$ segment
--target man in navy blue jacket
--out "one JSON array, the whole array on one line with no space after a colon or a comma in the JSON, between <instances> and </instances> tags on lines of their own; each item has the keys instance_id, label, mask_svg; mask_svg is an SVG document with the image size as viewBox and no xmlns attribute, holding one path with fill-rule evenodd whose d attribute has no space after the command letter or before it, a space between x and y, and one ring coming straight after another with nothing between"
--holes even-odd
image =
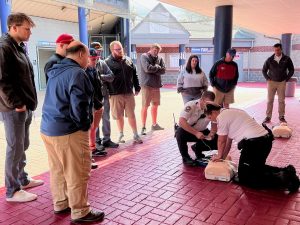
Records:
<instances>
[{"instance_id":1,"label":"man in navy blue jacket","mask_svg":"<svg viewBox=\"0 0 300 225\"><path fill-rule=\"evenodd\" d=\"M49 78L42 112L41 135L48 153L50 172L50 184L53 200L55 214L71 211L71 218L73 222L90 222L103 220L104 216L104 212L91 210L88 201L87 187L91 165L91 159L90 155L88 133L92 120L92 109L93 87L85 71L87 67L89 52L87 47L79 41L73 41L68 46L66 52L66 58L61 61L60 64L55 64L48 72Z\"/></svg>"}]
</instances>

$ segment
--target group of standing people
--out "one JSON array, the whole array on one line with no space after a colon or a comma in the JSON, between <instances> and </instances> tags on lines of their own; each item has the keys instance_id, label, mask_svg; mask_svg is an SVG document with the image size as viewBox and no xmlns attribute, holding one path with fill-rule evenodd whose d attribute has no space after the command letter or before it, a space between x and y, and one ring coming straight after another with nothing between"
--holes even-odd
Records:
<instances>
[{"instance_id":1,"label":"group of standing people","mask_svg":"<svg viewBox=\"0 0 300 225\"><path fill-rule=\"evenodd\" d=\"M139 94L141 88L136 68L131 59L125 55L122 44L117 40L110 43L111 56L102 61L99 56L99 49L89 48L79 41L72 40L66 48L65 57L51 67L46 71L48 78L46 93L42 111L41 134L48 153L50 172L50 183L55 213L65 213L71 211L71 217L73 222L82 222L102 220L105 212L91 210L88 202L87 187L91 166L98 166L91 162L91 153L93 157L107 155L103 147L119 147L108 138L108 142L102 141L102 147L96 144L97 135L96 135L103 112L103 98L107 97L110 101L104 107L108 112L106 119L109 123L109 112L117 123L119 133L119 143L124 143L124 114L128 118L128 122L133 132L133 142L139 144L143 143L137 130L135 111L135 101L134 96ZM145 106L151 102L156 106L156 115L160 99L159 92L161 85L159 75L151 75L150 79L146 77L151 70L147 70L141 77L146 80L142 85L142 89L150 89L150 93L142 92L142 98L146 100ZM153 45L148 53L149 61L147 67L159 67L157 71L161 74L164 69L157 56L160 49L160 45ZM66 33L57 38L62 40L61 36L68 37ZM158 92L158 95L153 95L152 92ZM159 126L155 123L152 127Z\"/></svg>"},{"instance_id":2,"label":"group of standing people","mask_svg":"<svg viewBox=\"0 0 300 225\"><path fill-rule=\"evenodd\" d=\"M162 130L157 121L157 111L160 104L160 88L162 87L160 75L165 72L165 66L162 58L158 56L161 48L157 43L151 46L149 52L145 53L141 63L143 70L140 83L138 77L136 67L130 58L125 56L122 44L118 41L113 41L110 45L111 55L104 60L100 59L101 43L95 43L89 48L85 45L68 34L62 34L56 40L56 51L46 64L44 69L47 85L42 111L41 136L47 150L50 172L50 184L55 214L71 213L72 222L90 222L104 220L104 211L92 210L88 202L88 196L87 187L92 163L91 156L106 156L105 147L116 148L120 145L110 140L110 125L109 116L110 112L116 121L120 135L118 142L123 143L124 114L127 118L133 132L133 142L139 144L143 142L137 130L134 108L135 104L134 96L142 90L143 106L141 111L143 128L141 134L146 135L146 121L148 108L151 102L152 125L151 130ZM0 40L0 91L0 109L4 124L7 143L5 171L6 201L11 202L26 202L36 200L38 195L25 191L25 189L42 185L44 180L31 179L25 171L26 159L25 151L29 146L29 129L32 118L32 112L37 108L37 96L32 65L29 59L23 42L28 41L31 34L31 30L35 25L31 18L23 13L14 13L8 16L8 33L3 35ZM103 124L102 130L104 137L99 144L99 123L102 117L107 124Z\"/></svg>"}]
</instances>

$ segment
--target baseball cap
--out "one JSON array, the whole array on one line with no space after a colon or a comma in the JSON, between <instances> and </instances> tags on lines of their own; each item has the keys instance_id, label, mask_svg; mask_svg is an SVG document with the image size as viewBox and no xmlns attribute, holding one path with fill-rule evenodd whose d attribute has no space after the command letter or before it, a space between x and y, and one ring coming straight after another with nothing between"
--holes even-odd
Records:
<instances>
[{"instance_id":1,"label":"baseball cap","mask_svg":"<svg viewBox=\"0 0 300 225\"><path fill-rule=\"evenodd\" d=\"M103 50L102 45L101 46L100 42L92 42L90 45L90 47L95 49L96 50Z\"/></svg>"},{"instance_id":2,"label":"baseball cap","mask_svg":"<svg viewBox=\"0 0 300 225\"><path fill-rule=\"evenodd\" d=\"M93 48L89 48L89 51L90 57L98 57L97 51Z\"/></svg>"},{"instance_id":3,"label":"baseball cap","mask_svg":"<svg viewBox=\"0 0 300 225\"><path fill-rule=\"evenodd\" d=\"M74 41L74 39L72 35L66 34L62 34L56 39L56 43L60 43L69 44L73 41Z\"/></svg>"},{"instance_id":4,"label":"baseball cap","mask_svg":"<svg viewBox=\"0 0 300 225\"><path fill-rule=\"evenodd\" d=\"M227 50L227 54L228 52L231 57L235 57L236 53L236 49L232 48L230 48Z\"/></svg>"}]
</instances>

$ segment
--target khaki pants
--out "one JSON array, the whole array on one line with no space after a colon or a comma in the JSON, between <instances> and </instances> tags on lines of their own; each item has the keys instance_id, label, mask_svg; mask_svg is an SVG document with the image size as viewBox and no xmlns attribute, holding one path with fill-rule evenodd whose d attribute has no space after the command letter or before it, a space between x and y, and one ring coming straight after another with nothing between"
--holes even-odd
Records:
<instances>
[{"instance_id":1,"label":"khaki pants","mask_svg":"<svg viewBox=\"0 0 300 225\"><path fill-rule=\"evenodd\" d=\"M234 88L227 93L222 92L217 89L218 88L213 88L213 92L215 93L215 103L219 104L219 105L223 106L223 104L228 104L228 105L232 103L234 103L234 92L235 88Z\"/></svg>"},{"instance_id":2,"label":"khaki pants","mask_svg":"<svg viewBox=\"0 0 300 225\"><path fill-rule=\"evenodd\" d=\"M91 211L88 199L87 187L90 174L91 160L88 139L88 132L78 131L69 135L59 136L48 136L41 134L44 143L48 153L48 158L50 170L50 186L53 199L54 209L55 211L59 211L69 207L71 208L71 219L77 219L83 217Z\"/></svg>"},{"instance_id":3,"label":"khaki pants","mask_svg":"<svg viewBox=\"0 0 300 225\"><path fill-rule=\"evenodd\" d=\"M266 114L267 117L272 118L273 105L274 99L276 93L277 91L278 99L278 105L279 105L278 109L279 117L283 117L285 114L285 95L286 81L278 82L273 81L269 81L267 82L268 98Z\"/></svg>"}]
</instances>

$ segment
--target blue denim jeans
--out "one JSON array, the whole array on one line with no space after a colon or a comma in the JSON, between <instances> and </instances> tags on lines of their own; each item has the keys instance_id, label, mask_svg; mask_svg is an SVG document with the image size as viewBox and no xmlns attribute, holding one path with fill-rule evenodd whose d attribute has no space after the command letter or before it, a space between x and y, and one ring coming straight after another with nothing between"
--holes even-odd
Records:
<instances>
[{"instance_id":1,"label":"blue denim jeans","mask_svg":"<svg viewBox=\"0 0 300 225\"><path fill-rule=\"evenodd\" d=\"M20 185L26 185L29 183L28 174L24 170L26 163L26 158L25 151L29 146L29 127L31 123L32 119L32 111L17 112L14 110L7 112L1 112L3 119L5 129L5 133L7 142L6 154L5 169L5 175L6 197L11 198L15 192L20 190Z\"/></svg>"}]
</instances>

